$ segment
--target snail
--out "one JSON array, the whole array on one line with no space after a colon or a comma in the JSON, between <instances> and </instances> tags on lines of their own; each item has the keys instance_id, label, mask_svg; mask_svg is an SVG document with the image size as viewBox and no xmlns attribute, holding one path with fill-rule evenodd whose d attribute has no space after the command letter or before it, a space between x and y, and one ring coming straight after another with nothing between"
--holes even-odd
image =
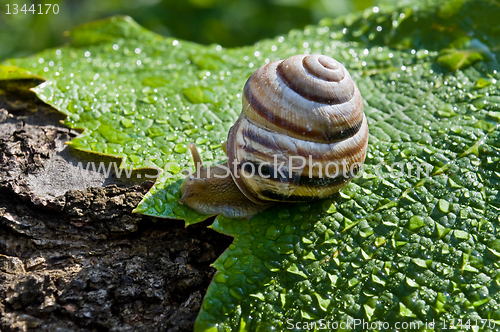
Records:
<instances>
[{"instance_id":1,"label":"snail","mask_svg":"<svg viewBox=\"0 0 500 332\"><path fill-rule=\"evenodd\" d=\"M195 164L197 174L186 178L180 188L182 196L179 202L202 214L221 214L230 218L249 218L278 202L303 202L331 197L347 184L356 175L365 159L368 141L368 127L359 90L344 66L333 58L322 55L296 55L282 61L272 62L260 68L250 76L244 87L242 112L229 132L225 148L228 159L226 163L209 167L202 166L202 161L194 144L189 145Z\"/></svg>"}]
</instances>

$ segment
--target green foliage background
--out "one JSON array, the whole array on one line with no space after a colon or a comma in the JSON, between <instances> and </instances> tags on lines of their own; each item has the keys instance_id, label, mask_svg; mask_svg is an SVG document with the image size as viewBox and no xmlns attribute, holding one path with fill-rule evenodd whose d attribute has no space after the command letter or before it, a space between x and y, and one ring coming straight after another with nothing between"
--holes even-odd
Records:
<instances>
[{"instance_id":1,"label":"green foliage background","mask_svg":"<svg viewBox=\"0 0 500 332\"><path fill-rule=\"evenodd\" d=\"M376 4L379 0L199 0L72 0L1 0L0 5L0 60L11 57L28 55L46 48L60 45L68 40L60 32L69 30L81 24L113 15L130 15L140 24L150 30L159 34L206 44L216 43L226 47L249 45L263 38L267 38L286 33L295 28L302 28L307 24L316 23L324 17L336 17L352 11L363 9ZM10 4L11 12L14 4L18 4L20 9L25 3L29 7L33 4L59 4L60 14L38 15L29 14L6 15L6 4Z\"/></svg>"}]
</instances>

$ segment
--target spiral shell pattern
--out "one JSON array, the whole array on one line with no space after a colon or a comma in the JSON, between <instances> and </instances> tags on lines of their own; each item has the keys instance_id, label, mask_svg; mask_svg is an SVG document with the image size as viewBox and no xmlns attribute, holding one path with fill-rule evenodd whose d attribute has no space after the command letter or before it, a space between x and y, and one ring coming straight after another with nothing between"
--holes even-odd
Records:
<instances>
[{"instance_id":1,"label":"spiral shell pattern","mask_svg":"<svg viewBox=\"0 0 500 332\"><path fill-rule=\"evenodd\" d=\"M273 200L280 201L306 201L329 197L346 185L353 177L365 158L368 140L368 127L359 90L344 66L332 58L321 55L297 55L284 60L270 63L258 69L246 82L243 97L243 112L229 132L227 150L228 159L233 178L240 189L249 199L257 203Z\"/></svg>"}]
</instances>

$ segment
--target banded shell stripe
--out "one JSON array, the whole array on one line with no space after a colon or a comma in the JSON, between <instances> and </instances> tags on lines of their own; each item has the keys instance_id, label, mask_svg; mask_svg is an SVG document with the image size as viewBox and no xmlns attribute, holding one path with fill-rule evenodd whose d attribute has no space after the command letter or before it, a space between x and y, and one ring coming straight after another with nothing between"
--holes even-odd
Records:
<instances>
[{"instance_id":1,"label":"banded shell stripe","mask_svg":"<svg viewBox=\"0 0 500 332\"><path fill-rule=\"evenodd\" d=\"M353 178L359 172L359 167L354 167L352 171L347 171L345 175L341 172L335 173L333 177L331 175L323 177L309 177L308 172L304 172L301 174L291 171L291 175L287 168L274 167L271 165L264 163L259 163L247 160L242 160L238 167L243 172L245 177L254 176L260 176L265 182L269 181L280 182L290 182L301 186L313 188L321 188L340 184Z\"/></svg>"},{"instance_id":2,"label":"banded shell stripe","mask_svg":"<svg viewBox=\"0 0 500 332\"><path fill-rule=\"evenodd\" d=\"M286 118L282 118L273 113L273 111L268 107L272 105L267 106L259 99L259 95L252 90L252 85L249 78L244 87L243 96L243 105L247 105L246 109L248 113L252 113L256 115L250 118L254 119L259 118L256 122L261 123L261 121L267 121L267 127L271 124L277 128L283 129L289 132L295 132L299 133L303 132L307 132L313 137L321 138L325 135L321 130L315 129L309 129L300 122L295 123Z\"/></svg>"},{"instance_id":3,"label":"banded shell stripe","mask_svg":"<svg viewBox=\"0 0 500 332\"><path fill-rule=\"evenodd\" d=\"M310 56L298 56L286 59L278 64L276 71L279 78L292 90L303 97L311 101L331 105L335 105L345 103L352 99L355 93L355 86L345 68L335 60L330 58L312 55ZM324 58L332 60L320 62L319 60ZM301 58L302 60L300 65L296 64ZM327 68L323 63L329 65Z\"/></svg>"},{"instance_id":4,"label":"banded shell stripe","mask_svg":"<svg viewBox=\"0 0 500 332\"><path fill-rule=\"evenodd\" d=\"M317 185L303 185L301 184L293 186L261 186L254 188L258 197L265 200L275 200L293 202L301 202L326 198L331 196L337 192L350 182L353 177L336 177L338 178L326 179L325 185L319 185L319 182L314 183ZM276 190L277 188L281 190Z\"/></svg>"},{"instance_id":5,"label":"banded shell stripe","mask_svg":"<svg viewBox=\"0 0 500 332\"><path fill-rule=\"evenodd\" d=\"M262 193L263 196L269 197L270 200L281 202L281 201L286 202L308 202L316 200L318 200L318 197L308 196L303 196L293 195L286 197L284 195L267 190ZM338 190L333 193L338 192L339 188Z\"/></svg>"},{"instance_id":6,"label":"banded shell stripe","mask_svg":"<svg viewBox=\"0 0 500 332\"><path fill-rule=\"evenodd\" d=\"M259 197L266 197L267 200L271 200L293 202L303 202L326 198L330 197L336 193L345 186L352 180L352 177L338 179L334 184L333 180L328 186L297 186L291 195L281 193L269 190L264 190L259 193Z\"/></svg>"},{"instance_id":7,"label":"banded shell stripe","mask_svg":"<svg viewBox=\"0 0 500 332\"><path fill-rule=\"evenodd\" d=\"M254 164L253 167L249 167L245 172L241 172L239 176L243 176L247 186L259 199L264 200L275 199L273 195L269 195L270 192L279 193L280 200L293 201L305 201L310 198L317 199L328 197L339 190L351 180L352 180L359 170L359 167L354 167L352 171L348 171L345 175L342 172L333 177L309 177L307 171L301 175L293 172L290 178L288 170L282 170L282 177L277 170L272 167L265 167L266 165L261 166L261 174L256 173L260 165ZM249 161L243 161L241 165L249 165Z\"/></svg>"},{"instance_id":8,"label":"banded shell stripe","mask_svg":"<svg viewBox=\"0 0 500 332\"><path fill-rule=\"evenodd\" d=\"M278 155L278 161L288 161L289 156L300 156L306 158L309 162L309 156L313 162L328 162L334 160L340 160L355 156L363 149L358 148L367 144L368 140L368 124L364 116L355 135L340 142L325 144L310 142L292 138L272 132L258 126L250 120L243 116L240 116L239 123L240 130L238 136L241 146L245 153L254 154L257 150L261 156L265 156L268 161L273 161L273 155Z\"/></svg>"},{"instance_id":9,"label":"banded shell stripe","mask_svg":"<svg viewBox=\"0 0 500 332\"><path fill-rule=\"evenodd\" d=\"M357 134L341 142L326 144L308 142L271 132L258 126L242 114L236 123L231 129L228 140L228 158L236 162L236 173L233 177L238 186L255 202L261 202L274 199L263 193L268 191L279 193L280 197L305 196L318 198L327 197L338 190L351 180L357 170L356 163L362 163L365 159L368 136L368 129L366 118L363 117L363 121ZM289 176L289 162L295 163L295 159L291 160L291 156L302 156L305 163L297 161L292 170L292 177ZM325 169L334 165L340 173L329 171L330 175L325 175ZM282 175L276 170L282 163L286 165L281 169ZM314 164L318 163L322 171L320 175ZM286 200L292 201L297 199L291 198ZM345 178L343 172L347 172L347 176ZM257 173L260 166L261 174ZM341 161L346 165L344 169Z\"/></svg>"},{"instance_id":10,"label":"banded shell stripe","mask_svg":"<svg viewBox=\"0 0 500 332\"><path fill-rule=\"evenodd\" d=\"M247 111L250 107L254 113L257 113L260 120L256 120L257 123L266 119L268 122L267 127L270 124L285 130L288 132L299 133L307 133L307 138L312 141L331 142L339 141L352 136L358 131L361 125L362 119L357 123L349 127L341 128L326 132L321 129L307 128L309 127L303 125L305 121L300 121L296 123L289 121L285 118L281 118L269 110L261 101L257 99L256 95L252 93L249 83L247 82L244 89L244 104L248 104ZM256 119L255 115L252 119ZM304 137L296 137L300 139Z\"/></svg>"},{"instance_id":11,"label":"banded shell stripe","mask_svg":"<svg viewBox=\"0 0 500 332\"><path fill-rule=\"evenodd\" d=\"M270 190L266 190L261 193L261 197L266 197L270 200L278 201L295 202L304 202L327 198L330 197L336 193L341 189L346 186L350 179L349 179L344 182L335 186L327 188L316 188L312 191L299 192L299 190L295 191L292 195L287 196L277 192L274 192Z\"/></svg>"},{"instance_id":12,"label":"banded shell stripe","mask_svg":"<svg viewBox=\"0 0 500 332\"><path fill-rule=\"evenodd\" d=\"M273 62L259 69L250 77L245 86L243 97L243 112L254 122L273 131L286 134L289 136L309 141L323 143L329 143L342 140L352 134L363 118L363 108L362 101L359 91L355 85L352 86L353 95L351 99L343 103L332 105L310 101L289 88L278 76L276 70L279 64L278 62ZM334 82L338 86L335 90L343 91L342 84ZM330 95L337 93L330 91Z\"/></svg>"}]
</instances>

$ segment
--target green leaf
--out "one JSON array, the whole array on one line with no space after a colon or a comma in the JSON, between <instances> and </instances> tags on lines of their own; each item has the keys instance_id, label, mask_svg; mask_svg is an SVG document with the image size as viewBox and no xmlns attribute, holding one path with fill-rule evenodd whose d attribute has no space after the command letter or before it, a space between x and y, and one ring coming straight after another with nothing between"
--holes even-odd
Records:
<instances>
[{"instance_id":1,"label":"green leaf","mask_svg":"<svg viewBox=\"0 0 500 332\"><path fill-rule=\"evenodd\" d=\"M480 53L473 50L447 50L442 52L444 53L437 59L439 63L448 69L453 71L458 69L462 69L467 67L476 62L483 60L483 58Z\"/></svg>"},{"instance_id":2,"label":"green leaf","mask_svg":"<svg viewBox=\"0 0 500 332\"><path fill-rule=\"evenodd\" d=\"M482 60L496 60L495 54L490 51L489 47L477 39L463 38L453 43L452 48L442 50L437 60L439 64L452 71L466 68L475 63ZM484 86L485 80L478 80L477 86L480 88Z\"/></svg>"},{"instance_id":3,"label":"green leaf","mask_svg":"<svg viewBox=\"0 0 500 332\"><path fill-rule=\"evenodd\" d=\"M32 73L22 68L17 67L13 66L6 66L0 65L0 81L3 80L23 80L25 79L42 81L45 79L44 78L40 76L32 74Z\"/></svg>"},{"instance_id":4,"label":"green leaf","mask_svg":"<svg viewBox=\"0 0 500 332\"><path fill-rule=\"evenodd\" d=\"M179 195L179 181L182 169L191 169L191 157L188 153L187 144L195 141L205 161L211 163L224 155L220 146L241 108L239 93L241 82L254 70L248 66L242 67L239 62L243 56L233 57L219 47L206 47L183 41L158 36L139 26L130 17L115 17L90 23L68 32L73 41L70 45L42 52L31 57L6 61L0 74L7 68L8 72L6 79L18 79L42 74L48 81L34 89L38 96L45 102L55 107L68 116L65 122L68 127L83 129L83 134L70 142L73 148L121 158L121 168L154 168L163 172L160 179L135 211L156 216L185 219L187 224L207 219L178 203ZM34 74L29 74L24 68L29 68Z\"/></svg>"},{"instance_id":5,"label":"green leaf","mask_svg":"<svg viewBox=\"0 0 500 332\"><path fill-rule=\"evenodd\" d=\"M490 115L498 110L499 94L497 54L454 68L453 75L439 70L439 52L400 48L395 37L379 48L369 46L370 42L338 45L336 57L344 51L349 54L343 62L361 70L361 76L354 76L367 103L365 110L370 121L370 143L364 176L350 184L332 204L314 204L282 205L248 221L236 222L219 217L213 229L235 237L234 243L214 264L218 271L209 289L195 330L281 330L319 321L351 321L355 319L384 322L413 321L423 323L435 319L438 327L443 327L443 320L484 318L499 322L500 258L495 249L488 249L489 239L496 238L500 217L500 127L498 118ZM379 12L351 21L352 26L382 22L395 14ZM447 16L447 25L456 26L475 3L467 2ZM428 6L410 14L436 21L440 7ZM351 39L349 24L345 35L340 22L331 22L327 25L330 36L348 35L343 40ZM387 35L399 36L420 34L422 39L432 36L426 35L427 25L413 31L393 29ZM407 164L422 165L423 161L431 165L431 176L418 178L414 167L410 170ZM391 176L391 169L385 166L394 162L405 164L402 178ZM303 33L313 40L331 46L311 28ZM496 40L488 46L498 51L500 43L491 31L487 36ZM241 290L237 297L230 290L234 288ZM486 9L500 14L496 6ZM480 26L485 22L475 21L471 25ZM279 213L286 208L288 213Z\"/></svg>"},{"instance_id":6,"label":"green leaf","mask_svg":"<svg viewBox=\"0 0 500 332\"><path fill-rule=\"evenodd\" d=\"M67 32L67 34L71 39L71 45L75 47L85 47L98 44L111 42L116 39L136 39L146 41L156 38L160 39L160 36L158 36L137 24L133 19L127 16L118 16L89 23L82 27Z\"/></svg>"},{"instance_id":7,"label":"green leaf","mask_svg":"<svg viewBox=\"0 0 500 332\"><path fill-rule=\"evenodd\" d=\"M223 156L220 145L241 109L241 91L247 77L262 64L300 53L320 53L332 56L346 65L361 91L370 129L370 140L364 173L331 200L304 204L281 204L249 220L236 221L218 217L212 228L235 238L234 243L214 264L218 271L206 295L195 329L255 331L303 327L323 319L341 322L363 319L370 322L435 321L438 327L455 319L487 319L500 322L500 249L497 238L500 219L500 91L498 58L500 49L500 6L488 1L416 2L410 6L382 7L337 20L323 20L321 24L243 48L226 49L163 38L145 31L128 18L115 18L83 26L71 32L73 44L27 58L10 60L3 65L23 67L47 79L34 90L40 98L68 115L66 125L86 130L70 144L79 149L123 158L122 166L149 167L165 170L135 211L155 216L184 219L188 225L206 218L178 204L181 170L191 164L187 143L197 143L204 159L211 163Z\"/></svg>"}]
</instances>

